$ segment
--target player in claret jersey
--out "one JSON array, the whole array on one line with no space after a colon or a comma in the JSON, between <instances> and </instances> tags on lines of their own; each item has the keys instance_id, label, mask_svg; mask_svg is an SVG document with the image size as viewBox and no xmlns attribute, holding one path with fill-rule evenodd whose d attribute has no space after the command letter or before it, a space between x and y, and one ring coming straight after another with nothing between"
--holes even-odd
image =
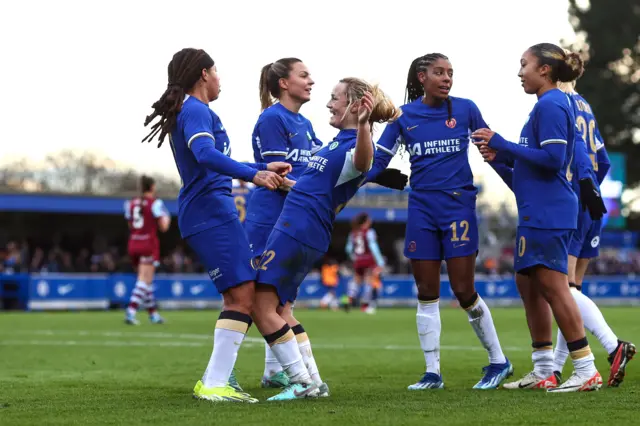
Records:
<instances>
[{"instance_id":1,"label":"player in claret jersey","mask_svg":"<svg viewBox=\"0 0 640 426\"><path fill-rule=\"evenodd\" d=\"M444 387L440 369L440 343L441 325L439 308L441 261L446 260L451 287L462 308L466 311L470 324L489 355L489 365L483 369L483 377L473 387L477 389L494 389L513 372L513 367L503 353L489 308L475 290L474 280L475 262L478 250L478 231L476 213L476 197L477 193L468 159L469 132L487 126L478 108L472 100L448 96L453 80L453 67L446 56L435 53L419 57L411 64L407 81L407 104L402 107L402 116L386 128L377 144L377 151L374 165L368 176L370 181L384 170L400 146L404 146L410 155L411 173L409 202L404 255L410 259L418 290L417 324L419 339L426 363L426 372L418 382L410 386L409 390L439 389Z\"/></svg>"},{"instance_id":2,"label":"player in claret jersey","mask_svg":"<svg viewBox=\"0 0 640 426\"><path fill-rule=\"evenodd\" d=\"M128 223L130 234L128 245L128 253L133 265L137 270L137 281L131 295L125 318L126 323L132 325L138 325L136 314L140 305L147 308L151 322L157 324L164 323L163 318L159 315L153 292L153 281L155 269L159 262L160 249L157 231L166 232L170 225L170 216L163 202L155 197L155 183L153 179L142 175L141 182L142 195L125 203L125 217Z\"/></svg>"},{"instance_id":3,"label":"player in claret jersey","mask_svg":"<svg viewBox=\"0 0 640 426\"><path fill-rule=\"evenodd\" d=\"M353 263L354 273L354 280L353 284L349 289L349 296L350 300L354 306L359 304L355 300L362 289L364 302L362 309L370 313L375 313L375 307L371 304L374 281L374 273L385 266L384 260L377 242L377 236L375 231L371 226L371 219L367 213L361 213L354 218L353 223L353 229L350 233L347 240L346 250L347 254Z\"/></svg>"},{"instance_id":4,"label":"player in claret jersey","mask_svg":"<svg viewBox=\"0 0 640 426\"><path fill-rule=\"evenodd\" d=\"M240 346L252 321L250 316L253 308L255 271L251 265L253 256L231 194L232 177L274 190L284 183L283 175L290 171L291 165L284 163L241 164L228 157L230 152L229 139L219 117L209 107L209 103L217 99L220 92L219 76L213 60L204 50L186 48L175 54L168 66L168 87L158 101L153 104L154 113L145 119L145 126L151 123L156 116L160 118L144 141L153 139L157 134L161 145L166 135L170 135L170 142L177 168L183 184L178 197L178 223L181 234L205 266L214 285L223 296L224 306L216 324L214 349L202 379L197 382L193 392L195 398L218 402L258 402L254 398L228 384Z\"/></svg>"},{"instance_id":5,"label":"player in claret jersey","mask_svg":"<svg viewBox=\"0 0 640 426\"><path fill-rule=\"evenodd\" d=\"M398 111L380 90L359 79L348 78L340 81L333 91L328 107L331 113L330 124L340 131L334 140L312 157L306 169L295 184L287 197L278 221L269 237L263 254L258 264L258 282L254 307L254 319L259 330L271 347L290 379L290 385L271 400L283 400L304 397L310 389L317 388L320 396L328 394L328 389L320 379L306 334L292 314L291 307L297 295L298 288L307 274L328 249L335 216L353 196L364 181L366 172L371 168L374 148L371 138L371 123L388 121L395 118ZM296 344L294 332L307 344L305 348Z\"/></svg>"},{"instance_id":6,"label":"player in claret jersey","mask_svg":"<svg viewBox=\"0 0 640 426\"><path fill-rule=\"evenodd\" d=\"M609 355L608 360L611 366L608 382L609 386L618 387L624 379L627 364L635 356L636 348L632 343L619 340L606 321L596 304L580 290L590 259L598 257L600 236L602 224L601 217L606 211L597 187L602 183L610 167L609 158L592 109L588 102L574 90L576 81L567 83L561 83L558 87L569 95L573 103L577 127L576 154L580 148L587 156L585 163L587 171L581 174L577 166L572 167L573 178L571 182L583 208L579 211L577 229L570 240L568 263L568 276L571 292L580 310L585 328L597 338ZM558 330L556 347L554 353L554 370L559 378L569 353L566 341L561 331Z\"/></svg>"},{"instance_id":7,"label":"player in claret jersey","mask_svg":"<svg viewBox=\"0 0 640 426\"><path fill-rule=\"evenodd\" d=\"M479 129L471 135L478 140L484 158L512 169L511 183L518 207L519 221L517 232L515 267L517 285L524 304L532 341L534 370L520 380L503 385L509 389L530 389L545 388L550 392L566 392L598 390L602 384L602 379L595 366L594 359L587 341L579 309L569 290L567 259L569 243L577 225L578 199L568 179L574 179L569 173L575 152L576 121L571 101L557 86L558 81L568 82L578 77L583 72L583 63L578 54L566 54L560 47L543 42L527 49L521 58L520 76L525 93L536 94L538 99L522 130L519 143L511 143L489 129ZM575 369L574 374L559 387L553 371L551 312L566 338Z\"/></svg>"},{"instance_id":8,"label":"player in claret jersey","mask_svg":"<svg viewBox=\"0 0 640 426\"><path fill-rule=\"evenodd\" d=\"M259 87L262 111L254 128L252 139L255 162L269 162L282 161L291 164L292 170L288 177L296 180L306 168L313 153L323 145L316 137L311 122L299 112L302 106L310 100L311 92L314 82L307 67L299 58L283 58L262 68ZM263 253L267 239L280 215L287 193L283 191L269 191L263 188L257 188L252 196L252 202L247 211L245 230L256 259ZM288 380L269 345L265 343L265 365L263 377L261 381L262 386L280 388L288 385Z\"/></svg>"}]
</instances>

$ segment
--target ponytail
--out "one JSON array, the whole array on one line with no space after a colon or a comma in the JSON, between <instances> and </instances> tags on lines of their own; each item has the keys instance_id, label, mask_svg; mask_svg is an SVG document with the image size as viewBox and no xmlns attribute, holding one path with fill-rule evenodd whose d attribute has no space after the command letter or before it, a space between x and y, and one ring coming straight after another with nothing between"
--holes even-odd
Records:
<instances>
[{"instance_id":1,"label":"ponytail","mask_svg":"<svg viewBox=\"0 0 640 426\"><path fill-rule=\"evenodd\" d=\"M274 63L271 63L266 65L262 68L260 77L259 86L259 91L261 106L261 110L264 110L273 105L273 99L270 93L268 82L269 71Z\"/></svg>"}]
</instances>

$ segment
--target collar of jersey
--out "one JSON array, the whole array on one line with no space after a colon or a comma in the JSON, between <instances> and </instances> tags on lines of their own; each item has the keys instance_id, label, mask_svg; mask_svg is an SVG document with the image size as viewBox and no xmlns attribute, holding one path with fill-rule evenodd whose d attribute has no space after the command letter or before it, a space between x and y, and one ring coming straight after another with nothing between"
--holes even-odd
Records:
<instances>
[{"instance_id":1,"label":"collar of jersey","mask_svg":"<svg viewBox=\"0 0 640 426\"><path fill-rule=\"evenodd\" d=\"M537 99L540 100L549 94L554 93L558 91L560 91L561 90L557 88L553 88L544 93L544 94Z\"/></svg>"},{"instance_id":2,"label":"collar of jersey","mask_svg":"<svg viewBox=\"0 0 640 426\"><path fill-rule=\"evenodd\" d=\"M300 113L296 113L289 110L285 107L279 102L277 102L272 106L279 109L286 114L288 114L295 118L299 119L301 116L301 114Z\"/></svg>"},{"instance_id":3,"label":"collar of jersey","mask_svg":"<svg viewBox=\"0 0 640 426\"><path fill-rule=\"evenodd\" d=\"M338 141L350 139L357 136L357 129L343 129L339 131L339 132L334 139L334 140Z\"/></svg>"}]
</instances>

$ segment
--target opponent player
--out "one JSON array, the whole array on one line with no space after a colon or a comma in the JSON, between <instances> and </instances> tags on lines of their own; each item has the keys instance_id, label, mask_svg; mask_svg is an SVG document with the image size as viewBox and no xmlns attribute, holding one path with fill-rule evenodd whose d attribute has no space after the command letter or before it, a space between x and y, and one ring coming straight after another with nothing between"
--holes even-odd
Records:
<instances>
[{"instance_id":1,"label":"opponent player","mask_svg":"<svg viewBox=\"0 0 640 426\"><path fill-rule=\"evenodd\" d=\"M573 109L567 96L557 88L557 81L572 81L583 72L583 64L577 54L566 54L560 47L547 43L531 46L522 56L519 74L525 93L536 94L538 100L524 126L518 143L511 143L489 129L479 129L472 133L485 159L500 162L513 169L512 184L518 207L519 221L517 232L517 255L515 259L516 281L523 301L532 340L534 370L520 380L503 385L507 389L545 388L550 392L567 392L597 390L602 386L602 379L595 366L594 359L588 344L579 310L569 290L567 272L568 245L577 225L578 200L571 186L569 172L575 150L575 118ZM553 370L551 311L567 340L575 370L570 379L558 387ZM492 157L491 149L497 151L497 155Z\"/></svg>"},{"instance_id":2,"label":"opponent player","mask_svg":"<svg viewBox=\"0 0 640 426\"><path fill-rule=\"evenodd\" d=\"M585 198L595 193L587 187L581 191L578 182L583 182L583 179L573 179L574 191L580 195L580 200L584 207L579 213L576 233L573 234L569 247L568 268L568 276L571 292L580 310L585 328L597 338L609 355L607 360L611 366L607 386L618 387L624 379L627 364L635 356L636 348L632 343L619 340L607 323L597 305L582 292L582 284L590 259L598 257L600 235L602 223L599 217L593 218L591 211L584 210ZM576 81L561 83L558 87L570 95L576 113L577 135L577 142L585 146L590 160L588 164L592 176L586 177L601 184L610 168L610 162L594 115L588 102L574 90ZM556 347L554 353L554 371L559 378L569 353L566 342L560 330L558 330ZM601 214L606 212L601 210Z\"/></svg>"},{"instance_id":3,"label":"opponent player","mask_svg":"<svg viewBox=\"0 0 640 426\"><path fill-rule=\"evenodd\" d=\"M133 265L137 270L137 280L126 311L125 324L138 325L139 321L135 318L139 306L147 307L150 321L155 324L160 324L164 322L163 318L158 313L153 291L153 283L155 268L159 263L160 249L157 231L165 232L169 229L171 218L162 200L155 198L155 181L150 177L142 176L140 181L142 194L125 203L125 215L130 232L128 244L128 253Z\"/></svg>"},{"instance_id":4,"label":"opponent player","mask_svg":"<svg viewBox=\"0 0 640 426\"><path fill-rule=\"evenodd\" d=\"M352 306L360 305L357 300L358 294L362 291L366 306L362 306L363 311L367 309L371 299L373 287L373 273L376 268L384 268L385 263L378 245L376 232L371 226L371 219L367 213L361 213L354 218L352 224L352 230L348 237L345 250L353 263L354 272L353 285L350 285L349 292L349 296Z\"/></svg>"},{"instance_id":5,"label":"opponent player","mask_svg":"<svg viewBox=\"0 0 640 426\"><path fill-rule=\"evenodd\" d=\"M294 330L289 326L292 322L291 307L297 295L298 288L307 274L328 249L335 216L357 191L371 166L374 150L371 138L371 123L388 121L395 118L398 111L382 92L360 79L347 78L340 81L334 89L327 107L331 111L330 125L341 130L334 140L315 155L288 195L278 221L268 239L265 250L258 265L258 280L254 310L254 319L259 330L276 353L276 348L285 345L291 345L290 359L278 359L293 382L271 400L295 399L312 387L318 387L321 395L328 392L325 384L318 386L316 381L293 379L314 373L303 367L300 371L288 366L299 358L301 353L295 353ZM279 313L279 305L284 305L284 309Z\"/></svg>"},{"instance_id":6,"label":"opponent player","mask_svg":"<svg viewBox=\"0 0 640 426\"><path fill-rule=\"evenodd\" d=\"M486 126L478 107L471 100L448 96L453 80L453 67L445 55L435 53L415 58L410 67L407 80L407 104L402 107L403 116L386 128L377 144L375 163L367 178L372 179L387 166L402 144L410 154L411 175L407 225L404 255L410 259L418 290L417 325L420 344L426 361L426 372L418 382L409 386L409 390L442 389L444 385L440 370L440 344L441 324L439 306L441 262L446 260L452 289L462 308L466 311L470 324L489 355L489 365L483 369L483 377L474 385L474 389L494 389L513 372L513 367L503 353L489 308L475 290L474 281L476 255L478 251L478 231L476 213L476 197L477 193L468 159L469 132Z\"/></svg>"},{"instance_id":7,"label":"opponent player","mask_svg":"<svg viewBox=\"0 0 640 426\"><path fill-rule=\"evenodd\" d=\"M321 147L322 143L316 137L311 122L299 113L302 106L309 101L314 82L308 69L299 58L284 58L262 67L259 88L262 111L254 128L252 140L255 162L287 161L293 167L289 177L296 180L308 165L313 152ZM280 215L287 193L283 191L269 191L263 188L257 188L252 196L252 202L247 211L245 230L254 254L257 258L263 253L267 239ZM262 387L282 388L288 385L288 380L269 345L265 343L265 367L261 383ZM308 338L302 344L307 351Z\"/></svg>"},{"instance_id":8,"label":"opponent player","mask_svg":"<svg viewBox=\"0 0 640 426\"><path fill-rule=\"evenodd\" d=\"M232 177L274 190L284 183L283 175L290 170L290 165L281 163L247 165L234 161L225 154L230 152L228 136L219 118L209 107L209 103L217 99L220 91L219 77L213 60L204 50L185 48L174 55L168 67L168 86L161 98L152 105L154 112L145 119L145 126L151 123L156 117L160 118L143 142L158 136L160 147L166 135L170 135L171 147L183 184L178 197L179 208L178 221L181 234L208 270L209 276L223 297L224 307L216 324L213 352L202 379L194 388L194 397L211 401L258 402L254 398L229 386L228 381L241 344L252 321L250 315L253 307L255 270L251 267L252 254L231 195Z\"/></svg>"}]
</instances>

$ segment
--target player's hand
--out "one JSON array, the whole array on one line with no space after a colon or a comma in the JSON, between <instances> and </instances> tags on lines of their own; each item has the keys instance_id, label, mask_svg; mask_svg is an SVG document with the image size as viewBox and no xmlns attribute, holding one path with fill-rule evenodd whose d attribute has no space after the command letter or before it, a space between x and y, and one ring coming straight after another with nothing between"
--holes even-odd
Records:
<instances>
[{"instance_id":1,"label":"player's hand","mask_svg":"<svg viewBox=\"0 0 640 426\"><path fill-rule=\"evenodd\" d=\"M283 177L290 173L292 169L292 167L290 163L275 161L277 162L272 162L267 164L267 171L270 171L276 173L281 176Z\"/></svg>"},{"instance_id":2,"label":"player's hand","mask_svg":"<svg viewBox=\"0 0 640 426\"><path fill-rule=\"evenodd\" d=\"M374 106L374 102L373 95L369 92L365 92L364 96L360 99L359 103L358 112L358 124L367 124Z\"/></svg>"},{"instance_id":3,"label":"player's hand","mask_svg":"<svg viewBox=\"0 0 640 426\"><path fill-rule=\"evenodd\" d=\"M491 130L486 128L481 128L483 129L478 129L472 133L471 137L474 139L474 144L477 146L484 146L488 145L495 134L495 132Z\"/></svg>"},{"instance_id":4,"label":"player's hand","mask_svg":"<svg viewBox=\"0 0 640 426\"><path fill-rule=\"evenodd\" d=\"M284 178L275 173L271 171L258 171L254 177L252 181L256 186L264 187L270 190L274 190L278 188L284 182Z\"/></svg>"},{"instance_id":5,"label":"player's hand","mask_svg":"<svg viewBox=\"0 0 640 426\"><path fill-rule=\"evenodd\" d=\"M485 145L481 145L483 146L479 146L479 150L485 162L492 162L495 158L497 154L497 151L492 149Z\"/></svg>"},{"instance_id":6,"label":"player's hand","mask_svg":"<svg viewBox=\"0 0 640 426\"><path fill-rule=\"evenodd\" d=\"M292 187L295 185L296 181L293 180L285 177L283 183L278 189L285 192L290 192Z\"/></svg>"},{"instance_id":7,"label":"player's hand","mask_svg":"<svg viewBox=\"0 0 640 426\"><path fill-rule=\"evenodd\" d=\"M580 199L583 211L588 210L592 220L598 220L602 218L607 211L599 190L590 177L579 180L580 192Z\"/></svg>"}]
</instances>

